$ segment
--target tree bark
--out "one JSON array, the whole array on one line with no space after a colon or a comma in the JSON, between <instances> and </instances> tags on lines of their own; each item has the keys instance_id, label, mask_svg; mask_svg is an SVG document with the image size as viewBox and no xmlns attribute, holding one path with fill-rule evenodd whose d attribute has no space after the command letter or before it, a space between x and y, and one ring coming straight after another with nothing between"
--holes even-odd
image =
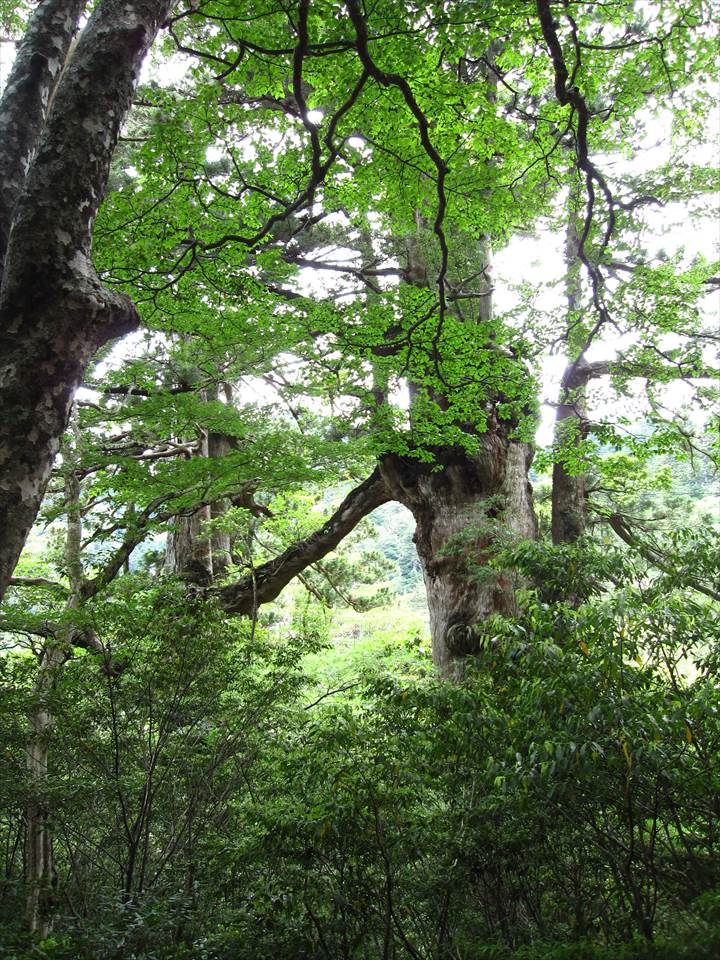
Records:
<instances>
[{"instance_id":1,"label":"tree bark","mask_svg":"<svg viewBox=\"0 0 720 960\"><path fill-rule=\"evenodd\" d=\"M558 459L553 463L551 531L553 544L573 543L583 536L587 524L586 482L584 473L571 473L563 459ZM557 406L554 433L554 444L560 458L564 457L563 449L576 447L587 437L587 417L585 400L588 378L585 374L588 365L569 365L563 376L560 391L560 400Z\"/></svg>"},{"instance_id":2,"label":"tree bark","mask_svg":"<svg viewBox=\"0 0 720 960\"><path fill-rule=\"evenodd\" d=\"M487 432L479 437L480 449L473 456L453 447L440 449L433 464L391 454L384 457L380 469L391 495L411 510L417 525L414 539L422 567L429 611L433 658L441 675L456 678L462 673L462 659L477 650L476 626L495 613L510 614L515 610L514 585L505 575L488 570L487 565L499 535L531 540L538 534L528 473L533 451L528 444L508 439L497 425L489 424Z\"/></svg>"},{"instance_id":3,"label":"tree bark","mask_svg":"<svg viewBox=\"0 0 720 960\"><path fill-rule=\"evenodd\" d=\"M558 457L553 465L551 530L553 544L572 543L579 539L585 531L587 520L585 473L571 473L566 465L563 450L578 447L587 434L586 394L588 366L582 355L572 351L573 330L581 329L580 318L582 290L580 280L579 239L577 227L577 208L579 201L576 188L570 191L565 241L565 259L566 267L565 288L568 329L568 348L572 357L562 376L556 413L554 444Z\"/></svg>"},{"instance_id":4,"label":"tree bark","mask_svg":"<svg viewBox=\"0 0 720 960\"><path fill-rule=\"evenodd\" d=\"M218 529L213 529L211 537L211 546L213 570L213 576L215 580L223 577L232 561L231 553L232 545L230 534ZM216 459L220 459L228 455L232 449L229 439L224 434L209 431L207 439L208 445L208 457ZM226 497L212 503L210 509L211 519L218 520L226 514L230 505L230 501ZM225 384L225 396L228 403L232 403L232 393L229 385ZM218 400L220 395L217 387L210 394L211 399Z\"/></svg>"},{"instance_id":5,"label":"tree bark","mask_svg":"<svg viewBox=\"0 0 720 960\"><path fill-rule=\"evenodd\" d=\"M29 716L30 736L27 745L27 765L30 799L26 807L25 880L27 889L26 914L28 929L45 939L51 930L55 903L56 877L53 864L52 841L50 827L50 810L47 798L48 756L48 738L52 724L52 717L48 703L57 672L66 659L64 645L54 636L46 644L42 653L34 688L34 704Z\"/></svg>"},{"instance_id":6,"label":"tree bark","mask_svg":"<svg viewBox=\"0 0 720 960\"><path fill-rule=\"evenodd\" d=\"M462 428L478 443L478 451L472 455L459 448L449 446L435 449L433 462L390 454L382 457L380 471L393 498L406 505L416 520L415 544L423 572L429 613L433 658L440 674L458 680L462 674L464 658L478 649L478 635L475 627L494 613L511 614L515 609L514 585L510 578L491 570L488 564L499 537L536 538L537 528L528 473L533 454L530 445L511 439L513 425L496 417L495 406L501 397L487 396L488 419L483 434L467 423ZM491 253L487 237L481 237L469 251L475 269L472 284L476 314L466 317L467 336L477 336L493 317L491 263ZM419 238L424 224L417 214L417 234L406 243L407 263L406 279L416 286L428 286L428 272ZM413 421L413 399L423 392L442 409L448 410L448 399L437 389L410 383L410 417Z\"/></svg>"},{"instance_id":7,"label":"tree bark","mask_svg":"<svg viewBox=\"0 0 720 960\"><path fill-rule=\"evenodd\" d=\"M165 568L167 573L181 577L198 584L207 586L212 583L214 574L212 543L211 537L203 528L211 519L211 504L203 504L189 516L179 516L174 519L168 530L166 545ZM200 428L198 456L207 458L209 453L208 432Z\"/></svg>"},{"instance_id":8,"label":"tree bark","mask_svg":"<svg viewBox=\"0 0 720 960\"><path fill-rule=\"evenodd\" d=\"M43 0L34 11L19 47L0 104L0 282L14 211L43 130L49 107L87 0Z\"/></svg>"},{"instance_id":9,"label":"tree bark","mask_svg":"<svg viewBox=\"0 0 720 960\"><path fill-rule=\"evenodd\" d=\"M232 584L220 588L217 592L221 605L228 613L254 615L260 605L276 599L287 584L311 564L320 560L338 546L366 515L393 498L377 468L366 480L348 494L334 514L312 535L294 544L276 558L257 567L251 574Z\"/></svg>"},{"instance_id":10,"label":"tree bark","mask_svg":"<svg viewBox=\"0 0 720 960\"><path fill-rule=\"evenodd\" d=\"M0 301L0 469L0 599L4 592L41 502L68 417L72 399L90 359L104 343L137 327L138 313L129 298L103 287L92 265L91 230L106 190L110 163L122 123L128 111L142 61L172 4L169 0L102 0L94 11L55 90L47 120L37 104L50 97L53 80L59 71L39 50L57 39L58 57L66 55L78 11L73 3L57 4L57 14L44 4L34 19L33 51L20 59L34 66L7 93L2 105L3 117L14 133L2 163L5 188L2 234L7 237ZM36 105L22 137L17 119L22 102ZM60 24L63 8L69 16Z\"/></svg>"}]
</instances>

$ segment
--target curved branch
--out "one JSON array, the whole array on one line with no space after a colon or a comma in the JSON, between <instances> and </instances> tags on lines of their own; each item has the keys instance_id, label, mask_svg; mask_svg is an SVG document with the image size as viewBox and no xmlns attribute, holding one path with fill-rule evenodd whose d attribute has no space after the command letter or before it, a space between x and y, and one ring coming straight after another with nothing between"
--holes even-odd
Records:
<instances>
[{"instance_id":1,"label":"curved branch","mask_svg":"<svg viewBox=\"0 0 720 960\"><path fill-rule=\"evenodd\" d=\"M607 522L618 537L630 547L635 550L650 564L665 573L671 575L676 575L678 571L664 558L660 550L640 540L633 532L624 516L618 513L614 513L606 517ZM698 592L710 598L720 602L720 591L714 590L702 583L696 578L692 576L687 576L687 585Z\"/></svg>"},{"instance_id":2,"label":"curved branch","mask_svg":"<svg viewBox=\"0 0 720 960\"><path fill-rule=\"evenodd\" d=\"M341 541L355 528L362 519L378 507L393 499L377 468L366 480L350 492L332 516L316 531L308 537L294 544L276 558L258 567L254 571L237 582L221 588L217 591L221 606L229 613L252 615L260 605L276 599L287 584L310 565L320 560L338 546Z\"/></svg>"}]
</instances>

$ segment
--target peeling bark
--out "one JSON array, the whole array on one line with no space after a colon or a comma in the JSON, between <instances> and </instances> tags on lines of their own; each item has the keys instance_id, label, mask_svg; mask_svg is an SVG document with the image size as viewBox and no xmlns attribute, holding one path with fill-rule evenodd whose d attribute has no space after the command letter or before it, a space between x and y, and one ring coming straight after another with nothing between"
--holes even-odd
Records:
<instances>
[{"instance_id":1,"label":"peeling bark","mask_svg":"<svg viewBox=\"0 0 720 960\"><path fill-rule=\"evenodd\" d=\"M276 558L259 566L249 575L237 582L221 588L217 592L221 604L228 613L253 615L260 605L276 599L287 584L310 565L320 560L338 546L362 519L378 507L393 498L377 468L364 482L350 492L332 516L312 535L294 544Z\"/></svg>"},{"instance_id":2,"label":"peeling bark","mask_svg":"<svg viewBox=\"0 0 720 960\"><path fill-rule=\"evenodd\" d=\"M9 228L0 300L0 404L4 412L0 427L0 590L1 599L41 502L68 417L73 395L92 356L104 343L137 327L138 313L128 297L108 290L100 282L92 266L91 234L97 211L105 193L110 163L121 125L129 109L142 61L172 4L166 0L104 0L95 9L56 88L52 108L43 126L41 113L23 141L38 143L28 169L27 154L6 157L4 177L12 184L23 178ZM49 63L35 80L35 99L42 101L48 88ZM73 29L71 25L61 31L68 44ZM11 90L3 100L4 111L13 99ZM27 101L31 94L22 85L17 89Z\"/></svg>"}]
</instances>

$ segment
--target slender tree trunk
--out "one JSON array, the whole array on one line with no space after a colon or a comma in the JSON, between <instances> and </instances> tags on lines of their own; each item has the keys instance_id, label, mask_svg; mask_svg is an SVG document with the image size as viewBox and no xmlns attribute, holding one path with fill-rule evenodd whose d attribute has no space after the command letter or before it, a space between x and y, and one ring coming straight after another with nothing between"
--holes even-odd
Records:
<instances>
[{"instance_id":1,"label":"slender tree trunk","mask_svg":"<svg viewBox=\"0 0 720 960\"><path fill-rule=\"evenodd\" d=\"M54 871L50 825L50 809L47 797L48 759L48 739L52 725L52 717L48 703L57 672L65 661L65 646L56 638L48 640L42 653L34 689L34 704L29 717L31 730L27 748L27 768L29 776L30 799L26 808L25 877L27 891L26 916L29 930L44 939L51 931L55 902L56 875Z\"/></svg>"},{"instance_id":2,"label":"slender tree trunk","mask_svg":"<svg viewBox=\"0 0 720 960\"><path fill-rule=\"evenodd\" d=\"M42 652L34 690L34 704L29 717L31 732L27 748L27 765L30 781L31 799L27 806L26 847L25 857L27 893L26 913L29 930L45 939L52 928L56 898L57 876L54 866L51 826L52 813L47 796L47 782L49 766L49 738L54 722L49 702L54 685L71 648L74 625L68 624L66 628L60 627L55 635L48 639ZM76 467L77 429L74 441L66 450L64 468L65 493L67 516L66 524L65 565L70 588L66 609L72 611L80 608L84 575L81 554L82 533L81 490Z\"/></svg>"},{"instance_id":3,"label":"slender tree trunk","mask_svg":"<svg viewBox=\"0 0 720 960\"><path fill-rule=\"evenodd\" d=\"M577 191L571 191L568 203L568 216L565 247L566 277L565 283L568 326L568 346L570 361L562 377L554 432L554 446L559 455L553 465L552 488L552 513L551 524L552 540L555 545L576 542L584 533L587 525L586 486L584 472L577 472L577 466L569 468L566 461L573 458L567 456L578 447L587 434L586 392L590 369L584 358L573 351L573 331L583 329L580 316L581 304L580 264L578 256L579 240L577 228Z\"/></svg>"}]
</instances>

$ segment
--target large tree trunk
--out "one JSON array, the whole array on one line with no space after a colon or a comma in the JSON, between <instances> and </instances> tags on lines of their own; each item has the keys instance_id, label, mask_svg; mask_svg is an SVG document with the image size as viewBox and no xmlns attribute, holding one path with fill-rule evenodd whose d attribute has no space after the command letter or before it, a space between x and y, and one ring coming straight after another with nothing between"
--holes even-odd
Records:
<instances>
[{"instance_id":1,"label":"large tree trunk","mask_svg":"<svg viewBox=\"0 0 720 960\"><path fill-rule=\"evenodd\" d=\"M494 404L502 398L487 396L488 417L483 434L476 431L470 423L462 426L478 444L478 451L471 455L459 448L449 446L435 449L433 462L390 454L382 458L380 469L391 496L409 508L416 520L415 542L425 581L434 661L441 675L457 679L462 675L464 658L478 649L477 626L495 613L510 614L515 611L514 583L510 577L492 570L488 565L499 538L529 539L538 535L528 471L533 455L529 444L510 439L513 425L496 417ZM473 337L493 319L491 249L487 237L480 237L470 249L474 277L461 288L473 291L471 314L464 316L468 337ZM428 286L429 276L420 239L424 226L418 213L416 235L406 240L407 280L415 286ZM441 389L410 384L410 419L414 420L413 400L423 394L445 411L449 404Z\"/></svg>"},{"instance_id":2,"label":"large tree trunk","mask_svg":"<svg viewBox=\"0 0 720 960\"><path fill-rule=\"evenodd\" d=\"M476 627L494 613L509 614L515 611L514 584L505 574L491 571L487 565L499 536L527 539L536 537L537 527L528 475L532 452L529 445L508 439L490 424L488 431L479 438L480 450L471 456L459 449L445 448L439 451L433 464L391 454L383 458L380 471L392 496L411 510L417 525L414 539L423 571L429 611L433 658L442 676L457 677L462 673L462 658L478 649Z\"/></svg>"},{"instance_id":3,"label":"large tree trunk","mask_svg":"<svg viewBox=\"0 0 720 960\"><path fill-rule=\"evenodd\" d=\"M1 155L4 190L0 212L0 237L8 239L2 254L4 272L0 294L0 487L0 599L5 590L41 502L67 420L74 393L92 356L104 343L138 326L138 314L130 299L103 287L92 266L91 231L106 189L110 163L122 123L128 111L142 61L172 3L167 0L103 0L96 6L64 71L57 82L82 5L47 1L40 6L19 52L18 71L2 100L2 113L9 126L11 138ZM20 123L23 103L30 112L25 130ZM57 61L44 55L47 46L57 46ZM45 120L44 108L52 96L51 108Z\"/></svg>"}]
</instances>

